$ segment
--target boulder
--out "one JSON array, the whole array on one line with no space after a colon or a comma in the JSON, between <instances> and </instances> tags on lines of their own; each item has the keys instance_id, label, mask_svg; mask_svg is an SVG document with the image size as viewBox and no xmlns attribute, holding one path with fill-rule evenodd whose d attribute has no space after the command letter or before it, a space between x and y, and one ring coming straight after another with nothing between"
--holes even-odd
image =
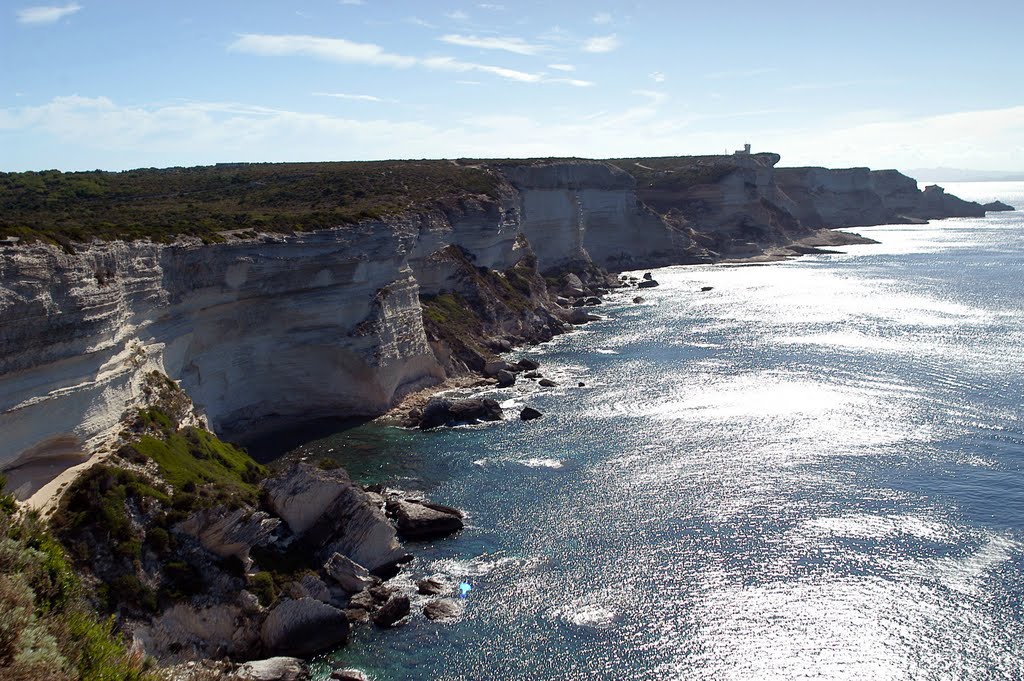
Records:
<instances>
[{"instance_id":1,"label":"boulder","mask_svg":"<svg viewBox=\"0 0 1024 681\"><path fill-rule=\"evenodd\" d=\"M453 619L459 617L463 610L463 605L452 599L446 599L432 600L423 607L423 612L426 617L431 620L436 620Z\"/></svg>"},{"instance_id":2,"label":"boulder","mask_svg":"<svg viewBox=\"0 0 1024 681\"><path fill-rule=\"evenodd\" d=\"M542 416L542 413L535 409L528 406L524 407L520 413L520 420L527 421L539 418Z\"/></svg>"},{"instance_id":3,"label":"boulder","mask_svg":"<svg viewBox=\"0 0 1024 681\"><path fill-rule=\"evenodd\" d=\"M372 571L385 570L409 558L397 541L395 530L379 508L372 505L363 490L353 483L342 468L326 470L304 463L297 463L279 477L268 480L264 486L272 510L285 521L295 534L300 535L307 548L323 547L323 556L339 553Z\"/></svg>"},{"instance_id":4,"label":"boulder","mask_svg":"<svg viewBox=\"0 0 1024 681\"><path fill-rule=\"evenodd\" d=\"M349 608L367 611L374 609L377 605L376 600L371 592L368 589L355 594L351 597L349 603Z\"/></svg>"},{"instance_id":5,"label":"boulder","mask_svg":"<svg viewBox=\"0 0 1024 681\"><path fill-rule=\"evenodd\" d=\"M223 507L216 507L195 512L179 525L178 529L197 539L206 550L221 558L236 557L247 571L252 563L249 553L252 548L267 541L277 527L281 524L281 520L261 511L254 512L241 508L230 512Z\"/></svg>"},{"instance_id":6,"label":"boulder","mask_svg":"<svg viewBox=\"0 0 1024 681\"><path fill-rule=\"evenodd\" d=\"M329 678L339 681L371 681L365 673L360 670L351 668L333 670Z\"/></svg>"},{"instance_id":7,"label":"boulder","mask_svg":"<svg viewBox=\"0 0 1024 681\"><path fill-rule=\"evenodd\" d=\"M556 382L550 379L546 378L542 378L538 383L541 387L554 387L558 384Z\"/></svg>"},{"instance_id":8,"label":"boulder","mask_svg":"<svg viewBox=\"0 0 1024 681\"><path fill-rule=\"evenodd\" d=\"M349 634L349 623L343 611L311 598L304 598L296 600L284 600L272 610L265 621L261 630L261 639L267 650L277 653L298 656L308 656L346 642Z\"/></svg>"},{"instance_id":9,"label":"boulder","mask_svg":"<svg viewBox=\"0 0 1024 681\"><path fill-rule=\"evenodd\" d=\"M334 553L323 566L324 572L345 590L351 593L356 593L375 585L377 581L366 568L356 563L350 559L338 553Z\"/></svg>"},{"instance_id":10,"label":"boulder","mask_svg":"<svg viewBox=\"0 0 1024 681\"><path fill-rule=\"evenodd\" d=\"M637 288L651 288L659 286L659 284L656 280L652 279L646 279L637 284Z\"/></svg>"},{"instance_id":11,"label":"boulder","mask_svg":"<svg viewBox=\"0 0 1024 681\"><path fill-rule=\"evenodd\" d=\"M422 595L438 595L446 592L450 590L448 586L440 578L434 577L429 577L417 581L416 584L418 593Z\"/></svg>"},{"instance_id":12,"label":"boulder","mask_svg":"<svg viewBox=\"0 0 1024 681\"><path fill-rule=\"evenodd\" d=\"M536 371L525 372L524 377L530 379L537 379L542 377L542 374Z\"/></svg>"},{"instance_id":13,"label":"boulder","mask_svg":"<svg viewBox=\"0 0 1024 681\"><path fill-rule=\"evenodd\" d=\"M509 364L505 360L499 359L493 359L486 362L483 373L487 376L492 377L496 376L500 372L505 371L507 372L509 368Z\"/></svg>"},{"instance_id":14,"label":"boulder","mask_svg":"<svg viewBox=\"0 0 1024 681\"><path fill-rule=\"evenodd\" d=\"M601 299L597 297L589 297L585 299L584 304L587 306L594 306L601 305L602 303Z\"/></svg>"},{"instance_id":15,"label":"boulder","mask_svg":"<svg viewBox=\"0 0 1024 681\"><path fill-rule=\"evenodd\" d=\"M534 360L527 358L521 358L515 365L524 370L530 371L534 371L540 368L540 363Z\"/></svg>"},{"instance_id":16,"label":"boulder","mask_svg":"<svg viewBox=\"0 0 1024 681\"><path fill-rule=\"evenodd\" d=\"M395 518L399 534L407 539L427 539L445 536L463 528L464 523L460 512L455 509L425 502L397 499L388 500L387 512Z\"/></svg>"},{"instance_id":17,"label":"boulder","mask_svg":"<svg viewBox=\"0 0 1024 681\"><path fill-rule=\"evenodd\" d=\"M643 303L645 299L641 296L637 296L633 298L633 303L638 304Z\"/></svg>"},{"instance_id":18,"label":"boulder","mask_svg":"<svg viewBox=\"0 0 1024 681\"><path fill-rule=\"evenodd\" d=\"M568 321L573 324L584 324L588 322L600 320L600 317L587 313L583 308L575 308L569 314Z\"/></svg>"},{"instance_id":19,"label":"boulder","mask_svg":"<svg viewBox=\"0 0 1024 681\"><path fill-rule=\"evenodd\" d=\"M701 292L705 292L713 290L713 286L702 286L700 290Z\"/></svg>"},{"instance_id":20,"label":"boulder","mask_svg":"<svg viewBox=\"0 0 1024 681\"><path fill-rule=\"evenodd\" d=\"M509 387L515 384L515 376L512 372L505 370L501 370L495 375L498 387Z\"/></svg>"},{"instance_id":21,"label":"boulder","mask_svg":"<svg viewBox=\"0 0 1024 681\"><path fill-rule=\"evenodd\" d=\"M299 583L306 595L310 597L325 603L330 603L333 599L327 584L318 576L314 574L305 574Z\"/></svg>"},{"instance_id":22,"label":"boulder","mask_svg":"<svg viewBox=\"0 0 1024 681\"><path fill-rule=\"evenodd\" d=\"M481 421L497 421L502 419L502 410L500 406L495 400L488 398L472 398L460 400L452 400L441 397L435 397L430 399L423 411L423 415L418 427L424 430L446 425L452 425L460 423L473 423Z\"/></svg>"},{"instance_id":23,"label":"boulder","mask_svg":"<svg viewBox=\"0 0 1024 681\"><path fill-rule=\"evenodd\" d=\"M561 295L568 297L577 297L585 295L586 291L582 282L578 276L572 273L565 274L563 281L563 286L561 290Z\"/></svg>"},{"instance_id":24,"label":"boulder","mask_svg":"<svg viewBox=\"0 0 1024 681\"><path fill-rule=\"evenodd\" d=\"M651 272L647 272L643 274L643 279L648 281L653 280L653 277Z\"/></svg>"},{"instance_id":25,"label":"boulder","mask_svg":"<svg viewBox=\"0 0 1024 681\"><path fill-rule=\"evenodd\" d=\"M374 614L373 619L374 624L380 627L385 628L391 627L407 616L408 616L411 610L411 606L409 597L404 595L394 595Z\"/></svg>"},{"instance_id":26,"label":"boulder","mask_svg":"<svg viewBox=\"0 0 1024 681\"><path fill-rule=\"evenodd\" d=\"M286 657L282 656L247 662L242 664L234 671L233 678L246 681L304 681L310 678L308 668L303 660L293 657Z\"/></svg>"}]
</instances>

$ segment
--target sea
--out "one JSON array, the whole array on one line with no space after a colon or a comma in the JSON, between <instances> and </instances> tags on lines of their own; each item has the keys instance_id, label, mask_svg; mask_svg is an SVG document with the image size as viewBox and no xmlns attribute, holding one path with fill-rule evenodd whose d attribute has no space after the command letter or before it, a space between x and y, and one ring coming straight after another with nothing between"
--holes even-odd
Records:
<instances>
[{"instance_id":1,"label":"sea","mask_svg":"<svg viewBox=\"0 0 1024 681\"><path fill-rule=\"evenodd\" d=\"M432 575L471 586L458 619L433 623L419 614L398 629L355 628L350 644L316 660L318 679L337 667L362 668L372 679L1021 679L1024 670L1024 212L853 229L880 242L773 264L670 267L653 271L658 288L611 293L598 310L606 319L510 356L537 359L554 389L523 380L511 389L490 391L510 415L505 422L424 433L373 425L349 428L303 445L288 456L337 459L357 481L393 485L466 510L467 528L449 539L407 544L416 557L393 582L413 596L414 614L426 599L415 595L414 580ZM947 191L974 201L1001 200L1024 209L1024 183L948 183ZM524 404L540 409L544 417L524 423L515 417Z\"/></svg>"}]
</instances>

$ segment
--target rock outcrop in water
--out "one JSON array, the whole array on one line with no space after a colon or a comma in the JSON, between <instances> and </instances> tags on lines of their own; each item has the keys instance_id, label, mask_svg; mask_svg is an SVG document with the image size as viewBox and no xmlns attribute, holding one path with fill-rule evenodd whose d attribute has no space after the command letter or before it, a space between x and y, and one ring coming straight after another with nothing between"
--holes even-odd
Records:
<instances>
[{"instance_id":1,"label":"rock outcrop in water","mask_svg":"<svg viewBox=\"0 0 1024 681\"><path fill-rule=\"evenodd\" d=\"M482 372L497 351L512 344L545 341L573 324L597 319L549 291L545 275L572 269L581 291L616 285L599 271L739 258L812 236L815 229L980 214L984 209L931 187L921 193L913 180L893 171L776 168L777 154L747 156L473 163L495 177L495 190L421 210L332 229L289 234L261 233L208 245L184 237L173 243L98 241L65 248L43 243L0 245L0 465L23 498L45 483L48 470L81 462L113 441L125 410L145 403L145 375L155 370L174 378L192 399L202 420L218 434L250 440L267 430L323 416L379 415L405 393L465 372Z\"/></svg>"}]
</instances>

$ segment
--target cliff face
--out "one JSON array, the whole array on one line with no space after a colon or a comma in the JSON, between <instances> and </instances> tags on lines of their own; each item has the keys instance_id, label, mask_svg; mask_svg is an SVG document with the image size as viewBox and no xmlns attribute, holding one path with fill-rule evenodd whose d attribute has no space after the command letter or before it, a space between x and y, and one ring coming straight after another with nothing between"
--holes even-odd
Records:
<instances>
[{"instance_id":1,"label":"cliff face","mask_svg":"<svg viewBox=\"0 0 1024 681\"><path fill-rule=\"evenodd\" d=\"M980 208L934 189L921 193L912 180L892 171L775 168L777 154L751 156L509 163L486 166L499 178L496 192L393 218L365 221L351 227L287 235L254 235L211 246L182 240L170 245L116 241L77 245L74 254L41 243L0 245L0 469L13 469L33 462L85 458L119 429L121 416L141 403L145 376L155 369L180 382L214 430L229 437L319 416L380 414L406 391L441 381L448 373L476 369L489 350L470 343L453 351L452 304L471 307L472 317L458 321L475 336L501 335L518 341L543 339L558 331L560 308L548 294L538 273L581 264L621 269L707 261L730 255L747 255L800 238L819 227L876 224L926 217L976 214Z\"/></svg>"}]
</instances>

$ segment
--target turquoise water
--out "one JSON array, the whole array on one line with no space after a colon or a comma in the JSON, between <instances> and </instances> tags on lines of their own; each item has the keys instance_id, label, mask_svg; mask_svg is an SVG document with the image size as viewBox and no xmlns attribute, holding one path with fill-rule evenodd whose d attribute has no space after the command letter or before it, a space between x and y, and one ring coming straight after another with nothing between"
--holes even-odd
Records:
<instances>
[{"instance_id":1,"label":"turquoise water","mask_svg":"<svg viewBox=\"0 0 1024 681\"><path fill-rule=\"evenodd\" d=\"M363 629L329 660L362 668L377 679L508 679L1021 678L1024 673L1024 221L1019 212L915 226L887 226L857 230L882 243L763 267L672 267L654 273L662 286L643 292L646 303L632 304L633 292L614 294L602 308L608 319L528 352L561 387L545 390L521 387L494 393L510 407L528 403L545 412L543 419L423 434L365 425L306 445L301 453L336 456L359 479L426 491L434 499L466 509L470 527L450 540L410 545L417 558L396 581L411 590L412 579L437 573L474 584L460 621L436 624L419 617L395 631ZM1024 183L950 184L957 195L1024 206Z\"/></svg>"}]
</instances>

